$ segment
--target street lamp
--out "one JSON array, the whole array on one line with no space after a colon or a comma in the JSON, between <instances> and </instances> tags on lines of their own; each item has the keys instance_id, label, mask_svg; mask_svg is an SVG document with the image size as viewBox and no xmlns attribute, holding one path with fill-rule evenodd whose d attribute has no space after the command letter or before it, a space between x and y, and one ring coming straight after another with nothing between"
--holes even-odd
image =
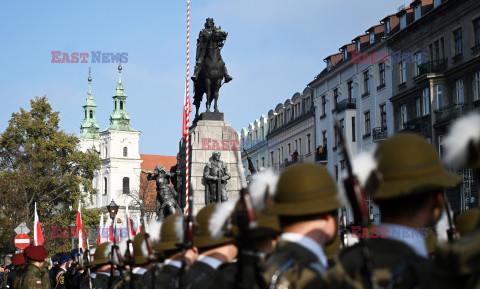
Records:
<instances>
[{"instance_id":1,"label":"street lamp","mask_svg":"<svg viewBox=\"0 0 480 289\"><path fill-rule=\"evenodd\" d=\"M112 246L111 257L111 265L110 272L111 276L113 276L113 272L114 262L113 263L114 258L114 254L115 254L118 253L118 249L116 243L116 233L115 218L118 211L119 206L115 203L113 199L112 199L111 203L108 205L106 207L110 215L110 217L112 221L113 233L114 245ZM111 288L112 284L112 278L109 278L108 284L108 288ZM118 254L117 255L119 258Z\"/></svg>"},{"instance_id":2,"label":"street lamp","mask_svg":"<svg viewBox=\"0 0 480 289\"><path fill-rule=\"evenodd\" d=\"M72 237L71 240L72 238L71 242L72 240L72 251L74 248L74 243L75 233L71 233L75 230L73 230L76 226L76 224L72 222L71 223L69 226L70 228L70 233Z\"/></svg>"},{"instance_id":3,"label":"street lamp","mask_svg":"<svg viewBox=\"0 0 480 289\"><path fill-rule=\"evenodd\" d=\"M119 206L115 203L113 199L112 200L110 204L106 206L108 211L110 215L110 218L114 219L118 211Z\"/></svg>"}]
</instances>

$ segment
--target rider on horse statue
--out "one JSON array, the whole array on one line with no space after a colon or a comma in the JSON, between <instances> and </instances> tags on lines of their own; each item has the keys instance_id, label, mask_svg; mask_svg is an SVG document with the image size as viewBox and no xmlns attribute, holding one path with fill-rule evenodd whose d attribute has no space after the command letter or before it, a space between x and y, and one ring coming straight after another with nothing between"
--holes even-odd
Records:
<instances>
[{"instance_id":1,"label":"rider on horse statue","mask_svg":"<svg viewBox=\"0 0 480 289\"><path fill-rule=\"evenodd\" d=\"M205 58L206 50L208 47L208 41L216 41L212 37L218 32L223 33L227 33L222 31L221 32L221 27L215 27L214 20L211 18L206 18L205 28L200 31L197 41L196 59L196 63L193 76L191 78L195 83L202 66ZM225 64L220 55L220 61L222 62L225 81L226 84L233 79L228 73ZM220 48L223 46L223 42L219 43Z\"/></svg>"}]
</instances>

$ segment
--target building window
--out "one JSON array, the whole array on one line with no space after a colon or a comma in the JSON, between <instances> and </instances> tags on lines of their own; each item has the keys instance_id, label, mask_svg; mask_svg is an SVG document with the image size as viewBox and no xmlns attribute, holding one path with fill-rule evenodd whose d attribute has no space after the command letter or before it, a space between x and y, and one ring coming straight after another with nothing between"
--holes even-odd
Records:
<instances>
[{"instance_id":1,"label":"building window","mask_svg":"<svg viewBox=\"0 0 480 289\"><path fill-rule=\"evenodd\" d=\"M347 95L348 99L349 104L350 103L352 99L353 91L353 84L351 81L347 83L348 97Z\"/></svg>"},{"instance_id":2,"label":"building window","mask_svg":"<svg viewBox=\"0 0 480 289\"><path fill-rule=\"evenodd\" d=\"M444 152L443 139L443 135L439 135L438 138L438 150L440 158L443 158Z\"/></svg>"},{"instance_id":3,"label":"building window","mask_svg":"<svg viewBox=\"0 0 480 289\"><path fill-rule=\"evenodd\" d=\"M256 169L258 172L259 168L259 162L257 158L256 163Z\"/></svg>"},{"instance_id":4,"label":"building window","mask_svg":"<svg viewBox=\"0 0 480 289\"><path fill-rule=\"evenodd\" d=\"M94 118L93 117L93 112L91 109L89 112L90 119Z\"/></svg>"},{"instance_id":5,"label":"building window","mask_svg":"<svg viewBox=\"0 0 480 289\"><path fill-rule=\"evenodd\" d=\"M120 110L123 110L123 101L120 101Z\"/></svg>"},{"instance_id":6,"label":"building window","mask_svg":"<svg viewBox=\"0 0 480 289\"><path fill-rule=\"evenodd\" d=\"M456 81L456 104L464 104L464 91L463 84L464 84L462 79Z\"/></svg>"},{"instance_id":7,"label":"building window","mask_svg":"<svg viewBox=\"0 0 480 289\"><path fill-rule=\"evenodd\" d=\"M327 96L323 95L321 97L321 110L322 116L326 114L326 97Z\"/></svg>"},{"instance_id":8,"label":"building window","mask_svg":"<svg viewBox=\"0 0 480 289\"><path fill-rule=\"evenodd\" d=\"M338 176L338 166L336 165L334 166L335 174L335 179L338 183L339 174Z\"/></svg>"},{"instance_id":9,"label":"building window","mask_svg":"<svg viewBox=\"0 0 480 289\"><path fill-rule=\"evenodd\" d=\"M123 147L123 156L126 157L128 156L128 148L127 147Z\"/></svg>"},{"instance_id":10,"label":"building window","mask_svg":"<svg viewBox=\"0 0 480 289\"><path fill-rule=\"evenodd\" d=\"M406 18L406 14L403 14L400 18L400 29L404 29L406 27L407 23Z\"/></svg>"},{"instance_id":11,"label":"building window","mask_svg":"<svg viewBox=\"0 0 480 289\"><path fill-rule=\"evenodd\" d=\"M480 99L480 71L476 71L474 75L474 100L476 100Z\"/></svg>"},{"instance_id":12,"label":"building window","mask_svg":"<svg viewBox=\"0 0 480 289\"><path fill-rule=\"evenodd\" d=\"M325 129L322 133L322 140L323 148L325 149L327 146L327 138L326 133L327 133Z\"/></svg>"},{"instance_id":13,"label":"building window","mask_svg":"<svg viewBox=\"0 0 480 289\"><path fill-rule=\"evenodd\" d=\"M420 66L422 63L422 56L421 52L417 52L416 54L415 52L415 74L416 76L420 75L420 69L419 71Z\"/></svg>"},{"instance_id":14,"label":"building window","mask_svg":"<svg viewBox=\"0 0 480 289\"><path fill-rule=\"evenodd\" d=\"M299 152L298 150L299 154L302 154L302 139L301 138L297 139L299 140Z\"/></svg>"},{"instance_id":15,"label":"building window","mask_svg":"<svg viewBox=\"0 0 480 289\"><path fill-rule=\"evenodd\" d=\"M345 162L346 161L342 160L340 162L340 168L341 174L342 176L345 169Z\"/></svg>"},{"instance_id":16,"label":"building window","mask_svg":"<svg viewBox=\"0 0 480 289\"><path fill-rule=\"evenodd\" d=\"M263 157L261 158L262 162L262 167L265 168L265 157Z\"/></svg>"},{"instance_id":17,"label":"building window","mask_svg":"<svg viewBox=\"0 0 480 289\"><path fill-rule=\"evenodd\" d=\"M107 159L108 155L108 149L109 148L105 147L105 156Z\"/></svg>"},{"instance_id":18,"label":"building window","mask_svg":"<svg viewBox=\"0 0 480 289\"><path fill-rule=\"evenodd\" d=\"M445 53L444 42L444 38L442 38L444 37L440 38L440 53L441 59L445 59Z\"/></svg>"},{"instance_id":19,"label":"building window","mask_svg":"<svg viewBox=\"0 0 480 289\"><path fill-rule=\"evenodd\" d=\"M379 66L379 72L380 86L384 86L385 84L385 63L380 63Z\"/></svg>"},{"instance_id":20,"label":"building window","mask_svg":"<svg viewBox=\"0 0 480 289\"><path fill-rule=\"evenodd\" d=\"M399 65L399 79L400 84L402 84L406 82L406 64L405 60L402 60Z\"/></svg>"},{"instance_id":21,"label":"building window","mask_svg":"<svg viewBox=\"0 0 480 289\"><path fill-rule=\"evenodd\" d=\"M370 93L369 76L369 72L368 70L363 73L364 75L364 94L366 95Z\"/></svg>"},{"instance_id":22,"label":"building window","mask_svg":"<svg viewBox=\"0 0 480 289\"><path fill-rule=\"evenodd\" d=\"M309 134L307 134L307 154L311 154L311 135Z\"/></svg>"},{"instance_id":23,"label":"building window","mask_svg":"<svg viewBox=\"0 0 480 289\"><path fill-rule=\"evenodd\" d=\"M434 8L438 7L441 3L441 0L434 0Z\"/></svg>"},{"instance_id":24,"label":"building window","mask_svg":"<svg viewBox=\"0 0 480 289\"><path fill-rule=\"evenodd\" d=\"M281 159L282 159L286 158L284 156L284 149L282 145L281 150Z\"/></svg>"},{"instance_id":25,"label":"building window","mask_svg":"<svg viewBox=\"0 0 480 289\"><path fill-rule=\"evenodd\" d=\"M278 148L278 162L279 164L282 163L281 158L280 148Z\"/></svg>"},{"instance_id":26,"label":"building window","mask_svg":"<svg viewBox=\"0 0 480 289\"><path fill-rule=\"evenodd\" d=\"M414 10L415 21L419 20L421 17L421 11L422 5L420 4L416 6Z\"/></svg>"},{"instance_id":27,"label":"building window","mask_svg":"<svg viewBox=\"0 0 480 289\"><path fill-rule=\"evenodd\" d=\"M365 113L364 111L364 135L369 135L371 132L370 115L370 111L366 111Z\"/></svg>"},{"instance_id":28,"label":"building window","mask_svg":"<svg viewBox=\"0 0 480 289\"><path fill-rule=\"evenodd\" d=\"M436 85L437 104L438 108L439 109L443 107L443 100L442 85Z\"/></svg>"},{"instance_id":29,"label":"building window","mask_svg":"<svg viewBox=\"0 0 480 289\"><path fill-rule=\"evenodd\" d=\"M343 49L342 53L343 51L343 58L345 61L348 57L348 53L346 48L344 49Z\"/></svg>"},{"instance_id":30,"label":"building window","mask_svg":"<svg viewBox=\"0 0 480 289\"><path fill-rule=\"evenodd\" d=\"M338 90L337 88L333 90L334 96L334 109L338 108L337 107L338 101Z\"/></svg>"},{"instance_id":31,"label":"building window","mask_svg":"<svg viewBox=\"0 0 480 289\"><path fill-rule=\"evenodd\" d=\"M107 179L108 178L104 177L104 194L106 195L108 192L108 184Z\"/></svg>"},{"instance_id":32,"label":"building window","mask_svg":"<svg viewBox=\"0 0 480 289\"><path fill-rule=\"evenodd\" d=\"M291 155L291 145L292 144L288 143L288 154Z\"/></svg>"},{"instance_id":33,"label":"building window","mask_svg":"<svg viewBox=\"0 0 480 289\"><path fill-rule=\"evenodd\" d=\"M332 65L331 67L331 61L329 57L327 60L327 69L331 69Z\"/></svg>"},{"instance_id":34,"label":"building window","mask_svg":"<svg viewBox=\"0 0 480 289\"><path fill-rule=\"evenodd\" d=\"M405 104L404 103L401 107L401 128L404 129L405 129L405 128L407 121L407 105Z\"/></svg>"},{"instance_id":35,"label":"building window","mask_svg":"<svg viewBox=\"0 0 480 289\"><path fill-rule=\"evenodd\" d=\"M475 46L480 45L480 18L478 18L473 21L474 35L474 44Z\"/></svg>"},{"instance_id":36,"label":"building window","mask_svg":"<svg viewBox=\"0 0 480 289\"><path fill-rule=\"evenodd\" d=\"M85 119L87 119L87 110L85 110Z\"/></svg>"},{"instance_id":37,"label":"building window","mask_svg":"<svg viewBox=\"0 0 480 289\"><path fill-rule=\"evenodd\" d=\"M434 58L435 60L439 60L440 58L440 54L439 41L435 41L434 44Z\"/></svg>"},{"instance_id":38,"label":"building window","mask_svg":"<svg viewBox=\"0 0 480 289\"><path fill-rule=\"evenodd\" d=\"M273 166L274 160L274 153L272 150L270 153L270 161Z\"/></svg>"},{"instance_id":39,"label":"building window","mask_svg":"<svg viewBox=\"0 0 480 289\"><path fill-rule=\"evenodd\" d=\"M369 34L370 40L370 44L373 44L375 40L375 34L374 30L371 30Z\"/></svg>"},{"instance_id":40,"label":"building window","mask_svg":"<svg viewBox=\"0 0 480 289\"><path fill-rule=\"evenodd\" d=\"M383 104L379 106L380 114L380 119L381 129L382 131L386 131L387 129L386 109L386 104Z\"/></svg>"},{"instance_id":41,"label":"building window","mask_svg":"<svg viewBox=\"0 0 480 289\"><path fill-rule=\"evenodd\" d=\"M359 38L355 43L356 45L356 51L360 51L361 49L361 43Z\"/></svg>"},{"instance_id":42,"label":"building window","mask_svg":"<svg viewBox=\"0 0 480 289\"><path fill-rule=\"evenodd\" d=\"M430 114L430 91L428 87L423 89L423 102L422 111L423 115L427 115Z\"/></svg>"},{"instance_id":43,"label":"building window","mask_svg":"<svg viewBox=\"0 0 480 289\"><path fill-rule=\"evenodd\" d=\"M124 194L128 194L130 193L129 184L129 179L128 177L124 177L123 180L123 192Z\"/></svg>"},{"instance_id":44,"label":"building window","mask_svg":"<svg viewBox=\"0 0 480 289\"><path fill-rule=\"evenodd\" d=\"M459 55L463 53L462 44L462 29L460 28L453 32L454 39L454 43L455 55Z\"/></svg>"},{"instance_id":45,"label":"building window","mask_svg":"<svg viewBox=\"0 0 480 289\"><path fill-rule=\"evenodd\" d=\"M355 121L355 117L352 117L352 142L356 142L356 135L355 130L356 132Z\"/></svg>"},{"instance_id":46,"label":"building window","mask_svg":"<svg viewBox=\"0 0 480 289\"><path fill-rule=\"evenodd\" d=\"M385 29L384 27L385 31L385 35L388 35L390 32L390 22L388 19L385 23Z\"/></svg>"},{"instance_id":47,"label":"building window","mask_svg":"<svg viewBox=\"0 0 480 289\"><path fill-rule=\"evenodd\" d=\"M416 109L416 116L417 118L421 117L421 99L422 98L418 97L415 99Z\"/></svg>"}]
</instances>

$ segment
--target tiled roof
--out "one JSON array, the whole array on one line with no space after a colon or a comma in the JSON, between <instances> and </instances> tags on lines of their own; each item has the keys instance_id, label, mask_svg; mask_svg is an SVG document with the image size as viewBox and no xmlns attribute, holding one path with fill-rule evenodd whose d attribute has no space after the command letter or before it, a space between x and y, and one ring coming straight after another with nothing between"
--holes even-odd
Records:
<instances>
[{"instance_id":1,"label":"tiled roof","mask_svg":"<svg viewBox=\"0 0 480 289\"><path fill-rule=\"evenodd\" d=\"M149 171L153 171L156 165L159 164L165 167L168 172L171 167L175 165L177 161L175 156L152 155L144 154L140 154L140 156L143 161L140 168ZM140 195L145 197L145 210L155 210L156 192L156 185L154 181L147 181L147 175L142 173L140 180Z\"/></svg>"}]
</instances>

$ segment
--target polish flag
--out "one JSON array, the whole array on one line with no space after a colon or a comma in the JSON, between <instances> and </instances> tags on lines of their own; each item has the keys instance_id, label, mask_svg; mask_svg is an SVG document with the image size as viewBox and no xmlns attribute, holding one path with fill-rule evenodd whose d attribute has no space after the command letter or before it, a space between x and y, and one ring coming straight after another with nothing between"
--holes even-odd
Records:
<instances>
[{"instance_id":1,"label":"polish flag","mask_svg":"<svg viewBox=\"0 0 480 289\"><path fill-rule=\"evenodd\" d=\"M136 235L136 232L134 232L131 222L130 213L129 215L128 204L126 207L126 228L128 232L128 238L129 240L134 236Z\"/></svg>"},{"instance_id":2,"label":"polish flag","mask_svg":"<svg viewBox=\"0 0 480 289\"><path fill-rule=\"evenodd\" d=\"M110 218L107 218L107 220L105 224L105 229L103 230L107 229L108 231L107 236L107 240L105 241L109 241L113 242L113 238L112 223Z\"/></svg>"},{"instance_id":3,"label":"polish flag","mask_svg":"<svg viewBox=\"0 0 480 289\"><path fill-rule=\"evenodd\" d=\"M141 232L142 230L141 222L140 219L140 215L137 215L137 219L135 225L135 234L137 234Z\"/></svg>"},{"instance_id":4,"label":"polish flag","mask_svg":"<svg viewBox=\"0 0 480 289\"><path fill-rule=\"evenodd\" d=\"M102 244L104 242L103 233L103 224L104 226L103 217L103 213L101 213L100 223L99 225L98 232L98 236L97 241L98 245Z\"/></svg>"},{"instance_id":5,"label":"polish flag","mask_svg":"<svg viewBox=\"0 0 480 289\"><path fill-rule=\"evenodd\" d=\"M84 250L85 250L84 242L84 238L82 222L81 215L81 202L79 202L79 204L76 219L76 227L77 227L76 231L76 235L78 235L79 241L79 243L78 248Z\"/></svg>"},{"instance_id":6,"label":"polish flag","mask_svg":"<svg viewBox=\"0 0 480 289\"><path fill-rule=\"evenodd\" d=\"M35 203L34 222L34 245L36 246L43 245L44 239L42 231L37 212L36 205L36 201Z\"/></svg>"}]
</instances>

